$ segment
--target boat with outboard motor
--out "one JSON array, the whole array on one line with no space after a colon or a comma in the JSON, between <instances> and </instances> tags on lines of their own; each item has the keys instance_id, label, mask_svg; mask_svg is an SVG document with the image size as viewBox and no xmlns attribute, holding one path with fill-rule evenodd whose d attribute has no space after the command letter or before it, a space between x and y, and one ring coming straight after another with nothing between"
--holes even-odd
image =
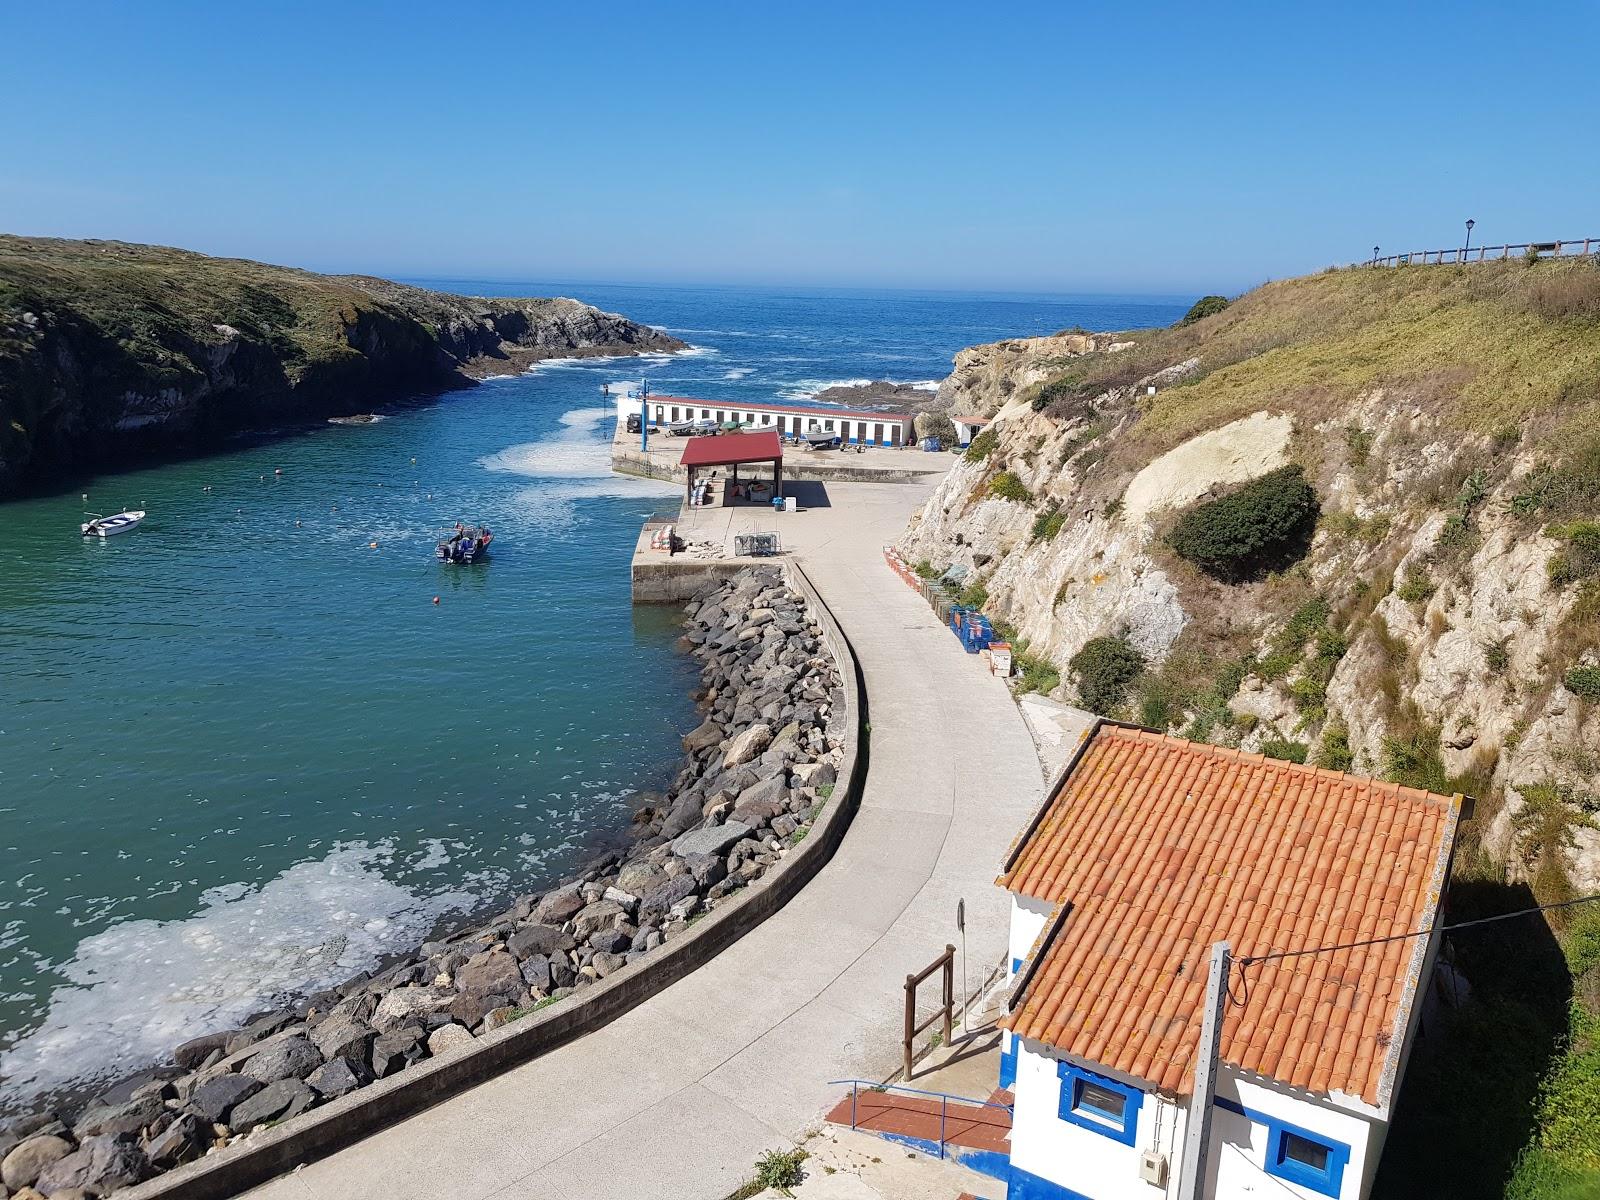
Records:
<instances>
[{"instance_id":1,"label":"boat with outboard motor","mask_svg":"<svg viewBox=\"0 0 1600 1200\"><path fill-rule=\"evenodd\" d=\"M439 541L436 547L436 557L439 562L454 564L470 564L487 558L489 546L493 538L493 532L486 526L466 526L458 522L450 536Z\"/></svg>"},{"instance_id":2,"label":"boat with outboard motor","mask_svg":"<svg viewBox=\"0 0 1600 1200\"><path fill-rule=\"evenodd\" d=\"M102 538L126 532L140 524L146 515L145 510L129 510L107 517L90 514L90 519L79 526L84 537L98 536Z\"/></svg>"}]
</instances>

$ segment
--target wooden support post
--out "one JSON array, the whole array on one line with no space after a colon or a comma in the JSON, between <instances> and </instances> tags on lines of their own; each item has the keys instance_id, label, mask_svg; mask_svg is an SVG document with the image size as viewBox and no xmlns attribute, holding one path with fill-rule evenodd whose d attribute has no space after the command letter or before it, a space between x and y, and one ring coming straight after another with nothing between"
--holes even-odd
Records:
<instances>
[{"instance_id":1,"label":"wooden support post","mask_svg":"<svg viewBox=\"0 0 1600 1200\"><path fill-rule=\"evenodd\" d=\"M1223 1021L1227 998L1230 951L1228 943L1219 941L1212 946L1201 1034L1198 1046L1193 1089L1186 1120L1178 1195L1178 1200L1203 1200Z\"/></svg>"},{"instance_id":2,"label":"wooden support post","mask_svg":"<svg viewBox=\"0 0 1600 1200\"><path fill-rule=\"evenodd\" d=\"M916 1022L915 1015L916 976L908 974L905 983L905 1002L903 1052L904 1080L909 1083L913 1076L913 1040Z\"/></svg>"},{"instance_id":3,"label":"wooden support post","mask_svg":"<svg viewBox=\"0 0 1600 1200\"><path fill-rule=\"evenodd\" d=\"M943 1031L944 1045L949 1046L953 1041L953 987L955 947L947 944L943 975L943 994L944 1014Z\"/></svg>"}]
</instances>

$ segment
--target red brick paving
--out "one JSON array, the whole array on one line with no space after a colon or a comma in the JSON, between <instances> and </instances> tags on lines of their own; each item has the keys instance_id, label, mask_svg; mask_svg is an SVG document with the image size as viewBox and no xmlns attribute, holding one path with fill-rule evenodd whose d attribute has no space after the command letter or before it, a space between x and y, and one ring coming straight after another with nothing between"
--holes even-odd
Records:
<instances>
[{"instance_id":1,"label":"red brick paving","mask_svg":"<svg viewBox=\"0 0 1600 1200\"><path fill-rule=\"evenodd\" d=\"M938 1099L862 1089L856 1094L855 1127L871 1133L913 1137L937 1143L940 1138L940 1119L941 1103ZM1009 1153L1010 1113L1005 1110L947 1101L945 1108L944 1140L949 1144L971 1149ZM828 1122L846 1126L851 1125L852 1101L847 1093L827 1115Z\"/></svg>"}]
</instances>

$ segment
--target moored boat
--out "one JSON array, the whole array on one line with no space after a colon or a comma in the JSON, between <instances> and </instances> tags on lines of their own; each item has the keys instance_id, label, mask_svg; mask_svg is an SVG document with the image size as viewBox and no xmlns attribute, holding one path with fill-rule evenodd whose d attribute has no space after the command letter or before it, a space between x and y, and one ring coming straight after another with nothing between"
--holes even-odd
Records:
<instances>
[{"instance_id":1,"label":"moored boat","mask_svg":"<svg viewBox=\"0 0 1600 1200\"><path fill-rule=\"evenodd\" d=\"M87 537L92 536L107 537L126 532L136 527L146 516L145 510L128 510L109 517L102 517L91 514L90 520L81 524L81 533Z\"/></svg>"},{"instance_id":2,"label":"moored boat","mask_svg":"<svg viewBox=\"0 0 1600 1200\"><path fill-rule=\"evenodd\" d=\"M436 557L439 562L469 564L486 558L494 533L486 526L465 526L458 522L450 536L439 541L436 547Z\"/></svg>"}]
</instances>

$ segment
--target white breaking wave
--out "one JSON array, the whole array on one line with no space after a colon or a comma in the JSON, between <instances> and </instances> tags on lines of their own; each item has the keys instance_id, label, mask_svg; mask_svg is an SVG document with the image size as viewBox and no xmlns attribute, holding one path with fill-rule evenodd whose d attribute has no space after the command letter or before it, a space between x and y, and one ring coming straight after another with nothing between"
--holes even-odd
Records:
<instances>
[{"instance_id":1,"label":"white breaking wave","mask_svg":"<svg viewBox=\"0 0 1600 1200\"><path fill-rule=\"evenodd\" d=\"M0 1054L0 1101L18 1101L66 1086L108 1079L165 1057L174 1046L203 1032L233 1027L280 999L329 987L393 954L413 948L447 913L472 911L485 897L464 888L425 896L384 876L380 868L401 860L392 844L341 844L322 860L299 863L258 888L241 883L210 889L200 897L200 911L184 920L130 920L83 940L71 961L57 967L69 983L54 990L41 1026ZM405 869L436 867L449 860L443 843L431 843Z\"/></svg>"},{"instance_id":2,"label":"white breaking wave","mask_svg":"<svg viewBox=\"0 0 1600 1200\"><path fill-rule=\"evenodd\" d=\"M723 378L731 380L735 380L743 378L753 373L754 368L743 367L731 369L725 372Z\"/></svg>"},{"instance_id":3,"label":"white breaking wave","mask_svg":"<svg viewBox=\"0 0 1600 1200\"><path fill-rule=\"evenodd\" d=\"M803 379L777 393L783 398L795 401L813 400L824 391L832 388L863 387L879 381L865 378L827 380ZM942 381L936 380L904 381L884 380L893 386L906 387L921 391L936 392Z\"/></svg>"}]
</instances>

